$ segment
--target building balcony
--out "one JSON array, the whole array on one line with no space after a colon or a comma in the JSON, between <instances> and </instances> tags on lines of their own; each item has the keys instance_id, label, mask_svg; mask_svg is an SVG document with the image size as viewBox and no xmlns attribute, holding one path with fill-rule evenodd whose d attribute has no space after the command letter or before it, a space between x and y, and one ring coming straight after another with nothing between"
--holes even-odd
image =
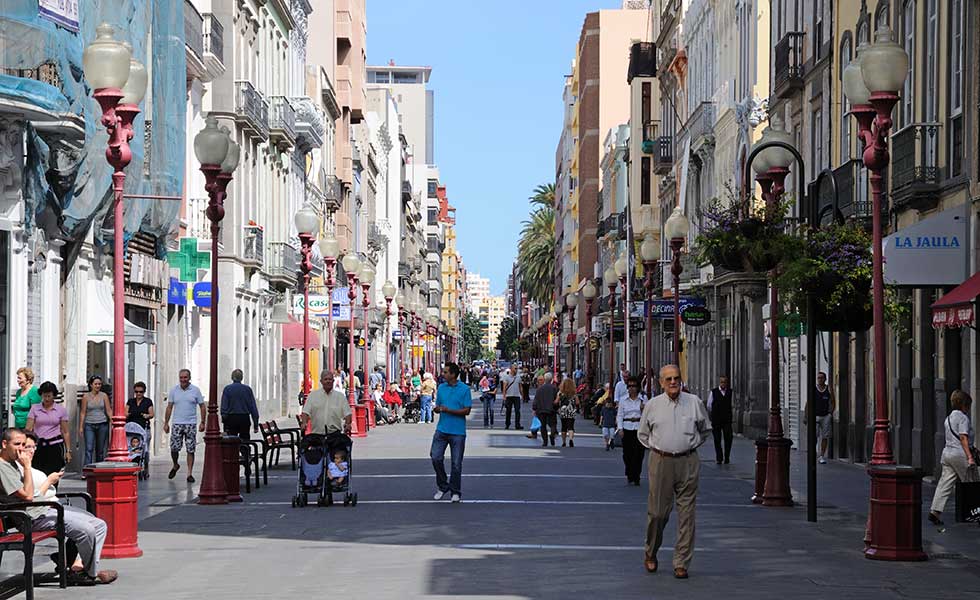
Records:
<instances>
[{"instance_id":1,"label":"building balcony","mask_svg":"<svg viewBox=\"0 0 980 600\"><path fill-rule=\"evenodd\" d=\"M891 188L893 204L898 211L907 208L918 210L929 210L938 206L941 169L939 163L940 123L916 123L907 126L892 135L891 146Z\"/></svg>"},{"instance_id":2,"label":"building balcony","mask_svg":"<svg viewBox=\"0 0 980 600\"><path fill-rule=\"evenodd\" d=\"M205 13L203 25L203 55L204 63L212 79L220 76L225 73L223 31L223 27L219 19L214 15L210 13Z\"/></svg>"},{"instance_id":3,"label":"building balcony","mask_svg":"<svg viewBox=\"0 0 980 600\"><path fill-rule=\"evenodd\" d=\"M296 143L296 112L289 99L283 96L272 96L270 100L269 125L269 143L277 146L284 151L293 148Z\"/></svg>"},{"instance_id":4,"label":"building balcony","mask_svg":"<svg viewBox=\"0 0 980 600\"><path fill-rule=\"evenodd\" d=\"M409 181L402 181L401 187L402 201L406 203L411 201L413 196L413 192L411 184Z\"/></svg>"},{"instance_id":5,"label":"building balcony","mask_svg":"<svg viewBox=\"0 0 980 600\"><path fill-rule=\"evenodd\" d=\"M636 42L631 45L627 79L627 83L630 83L634 77L656 77L657 73L656 46L651 42Z\"/></svg>"},{"instance_id":6,"label":"building balcony","mask_svg":"<svg viewBox=\"0 0 980 600\"><path fill-rule=\"evenodd\" d=\"M321 148L324 142L325 134L325 115L316 103L308 96L290 98L290 102L295 110L296 117L295 124L297 146L305 153L315 148Z\"/></svg>"},{"instance_id":7,"label":"building balcony","mask_svg":"<svg viewBox=\"0 0 980 600\"><path fill-rule=\"evenodd\" d=\"M253 225L247 225L244 229L242 258L244 262L254 264L254 266L261 267L264 262L265 249L264 238L264 230L261 226Z\"/></svg>"},{"instance_id":8,"label":"building balcony","mask_svg":"<svg viewBox=\"0 0 980 600\"><path fill-rule=\"evenodd\" d=\"M691 141L691 149L693 153L703 145L714 143L715 106L714 102L702 102L695 108L677 136L678 148L683 147L684 141L689 137Z\"/></svg>"},{"instance_id":9,"label":"building balcony","mask_svg":"<svg viewBox=\"0 0 980 600\"><path fill-rule=\"evenodd\" d=\"M605 241L613 241L625 239L625 213L614 213L599 221L596 236L598 238L605 238Z\"/></svg>"},{"instance_id":10,"label":"building balcony","mask_svg":"<svg viewBox=\"0 0 980 600\"><path fill-rule=\"evenodd\" d=\"M190 0L185 0L183 13L184 21L184 36L186 56L186 64L187 72L190 78L209 80L207 76L207 69L204 63L204 39L203 35L204 19Z\"/></svg>"},{"instance_id":11,"label":"building balcony","mask_svg":"<svg viewBox=\"0 0 980 600\"><path fill-rule=\"evenodd\" d=\"M265 256L264 271L271 284L279 284L285 287L291 287L296 284L299 261L299 251L292 245L285 242L270 242Z\"/></svg>"},{"instance_id":12,"label":"building balcony","mask_svg":"<svg viewBox=\"0 0 980 600\"><path fill-rule=\"evenodd\" d=\"M197 197L191 197L187 199L186 212L186 237L190 237L202 240L210 240L210 223L205 214L209 202L209 198Z\"/></svg>"},{"instance_id":13,"label":"building balcony","mask_svg":"<svg viewBox=\"0 0 980 600\"><path fill-rule=\"evenodd\" d=\"M665 45L661 46L661 56L659 68L661 76L665 75L668 68L669 68L677 54L678 49L675 40L672 39L668 41L665 41Z\"/></svg>"},{"instance_id":14,"label":"building balcony","mask_svg":"<svg viewBox=\"0 0 980 600\"><path fill-rule=\"evenodd\" d=\"M400 261L398 264L398 276L400 280L407 280L411 278L412 273L412 269L410 264L404 261Z\"/></svg>"},{"instance_id":15,"label":"building balcony","mask_svg":"<svg viewBox=\"0 0 980 600\"><path fill-rule=\"evenodd\" d=\"M242 127L245 132L260 140L264 141L269 138L269 104L262 94L248 81L235 81L235 108L236 120Z\"/></svg>"},{"instance_id":16,"label":"building balcony","mask_svg":"<svg viewBox=\"0 0 980 600\"><path fill-rule=\"evenodd\" d=\"M324 179L323 186L323 204L325 212L332 213L339 210L342 204L343 198L343 193L340 180L336 176L330 175Z\"/></svg>"},{"instance_id":17,"label":"building balcony","mask_svg":"<svg viewBox=\"0 0 980 600\"><path fill-rule=\"evenodd\" d=\"M661 175L666 174L671 172L673 167L673 141L671 136L659 136L653 140L654 144L653 159L653 168L655 173Z\"/></svg>"},{"instance_id":18,"label":"building balcony","mask_svg":"<svg viewBox=\"0 0 980 600\"><path fill-rule=\"evenodd\" d=\"M675 27L679 24L679 16L682 0L665 0L663 10L660 16L660 37L662 38L670 34ZM663 46L663 39L657 39L658 46Z\"/></svg>"},{"instance_id":19,"label":"building balcony","mask_svg":"<svg viewBox=\"0 0 980 600\"><path fill-rule=\"evenodd\" d=\"M368 250L379 251L385 248L388 243L388 233L387 221L384 221L384 224L373 222L368 224L367 238Z\"/></svg>"},{"instance_id":20,"label":"building balcony","mask_svg":"<svg viewBox=\"0 0 980 600\"><path fill-rule=\"evenodd\" d=\"M335 66L337 103L342 107L350 107L352 98L352 84L351 67L348 65L340 64Z\"/></svg>"},{"instance_id":21,"label":"building balcony","mask_svg":"<svg viewBox=\"0 0 980 600\"><path fill-rule=\"evenodd\" d=\"M774 70L773 81L774 85L773 94L776 98L782 99L790 97L802 89L804 85L804 59L803 55L805 34L801 32L787 32L776 45L774 51Z\"/></svg>"}]
</instances>

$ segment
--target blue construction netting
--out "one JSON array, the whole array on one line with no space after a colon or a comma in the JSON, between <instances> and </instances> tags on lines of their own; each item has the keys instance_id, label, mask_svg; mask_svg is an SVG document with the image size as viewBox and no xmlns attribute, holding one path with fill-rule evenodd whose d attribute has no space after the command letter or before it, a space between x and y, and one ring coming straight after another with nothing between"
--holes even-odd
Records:
<instances>
[{"instance_id":1,"label":"blue construction netting","mask_svg":"<svg viewBox=\"0 0 980 600\"><path fill-rule=\"evenodd\" d=\"M100 110L84 80L81 63L83 48L94 39L96 26L105 21L116 28L116 38L132 43L134 55L149 68L150 80L141 113L133 125L137 133L131 143L134 158L127 170L126 193L175 196L182 195L185 154L186 66L183 5L182 0L155 0L149 2L81 0L78 33L69 31L38 15L38 0L3 0L0 16L0 65L7 74L0 74L0 96L13 99L52 114L77 114L85 135L80 152L73 152L77 139L61 145L57 136L71 135L71 128L46 128L40 132L26 125L27 165L24 175L25 225L29 230L38 225L70 242L82 241L92 226L96 245L111 244L111 170L104 157L107 135L99 122ZM127 239L140 230L155 236L161 241L158 253L163 254L162 241L176 229L180 202L136 199L126 201L125 230ZM9 74L17 70L34 70L43 65L58 75L49 83ZM147 120L152 124L147 135Z\"/></svg>"}]
</instances>

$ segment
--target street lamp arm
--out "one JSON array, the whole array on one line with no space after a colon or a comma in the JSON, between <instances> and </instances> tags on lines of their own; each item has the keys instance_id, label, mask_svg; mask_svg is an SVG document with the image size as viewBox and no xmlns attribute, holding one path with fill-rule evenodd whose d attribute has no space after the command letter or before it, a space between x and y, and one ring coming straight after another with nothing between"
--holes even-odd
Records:
<instances>
[{"instance_id":1,"label":"street lamp arm","mask_svg":"<svg viewBox=\"0 0 980 600\"><path fill-rule=\"evenodd\" d=\"M799 171L797 175L798 196L796 201L800 202L806 197L805 190L806 181L805 172L805 164L801 155L797 149L791 145L787 143L779 141L769 141L758 145L751 150L748 156L743 173L744 192L747 197L751 189L751 166L753 161L758 155L762 151L768 148L780 148L790 152L793 156Z\"/></svg>"}]
</instances>

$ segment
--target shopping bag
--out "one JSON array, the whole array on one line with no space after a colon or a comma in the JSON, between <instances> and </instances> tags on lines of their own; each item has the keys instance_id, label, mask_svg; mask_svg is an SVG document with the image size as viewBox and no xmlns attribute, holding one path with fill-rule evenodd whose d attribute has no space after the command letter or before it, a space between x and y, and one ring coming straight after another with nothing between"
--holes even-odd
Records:
<instances>
[{"instance_id":1,"label":"shopping bag","mask_svg":"<svg viewBox=\"0 0 980 600\"><path fill-rule=\"evenodd\" d=\"M960 494L957 500L962 500L961 516L966 522L980 523L980 481L973 481L971 482L961 482L958 484L960 488Z\"/></svg>"},{"instance_id":2,"label":"shopping bag","mask_svg":"<svg viewBox=\"0 0 980 600\"><path fill-rule=\"evenodd\" d=\"M530 431L533 432L539 431L541 427L541 423L538 417L534 416L532 419L530 426Z\"/></svg>"}]
</instances>

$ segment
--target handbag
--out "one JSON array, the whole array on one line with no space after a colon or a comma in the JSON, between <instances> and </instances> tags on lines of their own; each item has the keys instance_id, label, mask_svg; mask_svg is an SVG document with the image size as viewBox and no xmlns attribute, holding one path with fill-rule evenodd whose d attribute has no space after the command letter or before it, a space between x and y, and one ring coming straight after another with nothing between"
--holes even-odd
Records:
<instances>
[{"instance_id":1,"label":"handbag","mask_svg":"<svg viewBox=\"0 0 980 600\"><path fill-rule=\"evenodd\" d=\"M980 481L962 482L958 483L959 490L958 501L958 508L961 512L961 518L967 522L980 523Z\"/></svg>"},{"instance_id":2,"label":"handbag","mask_svg":"<svg viewBox=\"0 0 980 600\"><path fill-rule=\"evenodd\" d=\"M970 446L969 449L973 459L974 465L980 467L980 450L974 446ZM959 437L952 429L948 416L946 420L947 427L953 435L954 438L959 439Z\"/></svg>"},{"instance_id":3,"label":"handbag","mask_svg":"<svg viewBox=\"0 0 980 600\"><path fill-rule=\"evenodd\" d=\"M541 426L541 422L539 418L536 416L534 416L531 421L530 428L531 431L535 431L540 430Z\"/></svg>"}]
</instances>

